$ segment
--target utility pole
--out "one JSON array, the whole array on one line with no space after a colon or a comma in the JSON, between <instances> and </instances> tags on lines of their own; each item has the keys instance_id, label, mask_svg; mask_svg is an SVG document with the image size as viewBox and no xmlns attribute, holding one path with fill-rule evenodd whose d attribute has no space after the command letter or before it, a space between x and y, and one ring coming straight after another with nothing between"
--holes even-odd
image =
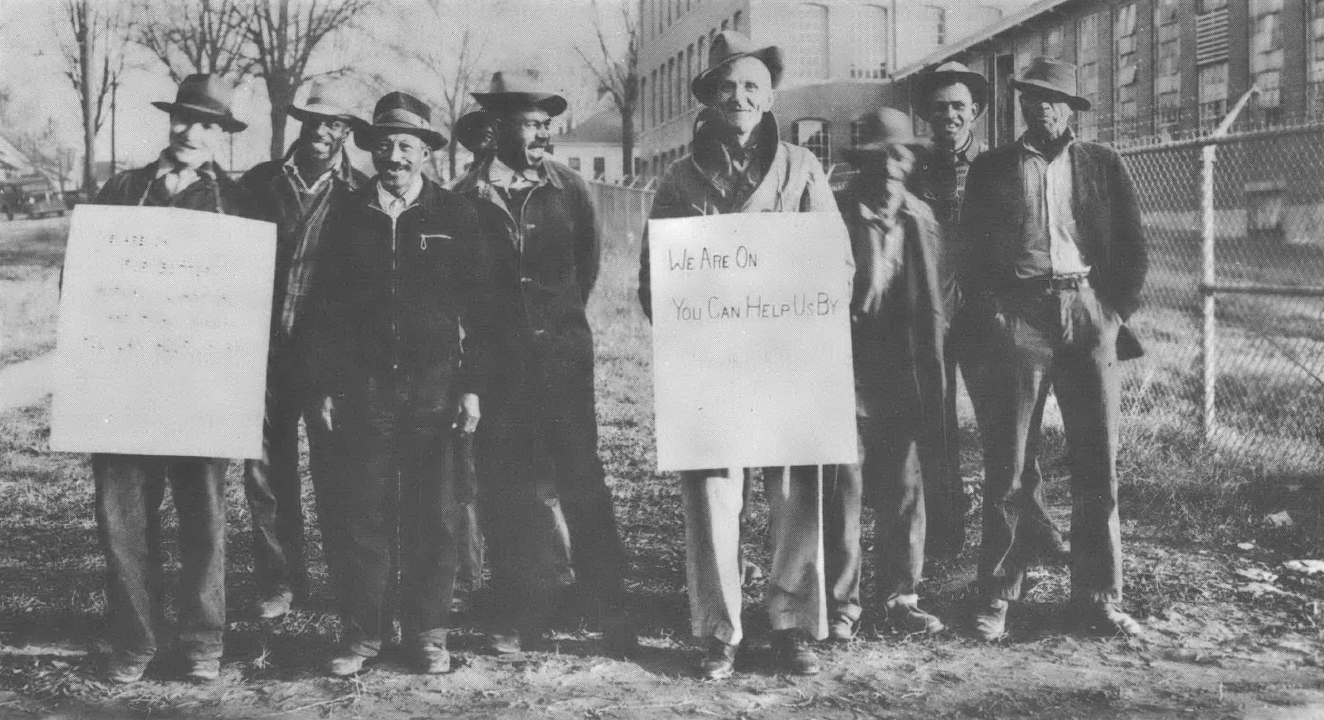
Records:
<instances>
[{"instance_id":1,"label":"utility pole","mask_svg":"<svg viewBox=\"0 0 1324 720\"><path fill-rule=\"evenodd\" d=\"M110 125L110 168L108 177L112 176L116 173L117 169L116 134L117 112L117 94L119 79L117 74L111 86Z\"/></svg>"}]
</instances>

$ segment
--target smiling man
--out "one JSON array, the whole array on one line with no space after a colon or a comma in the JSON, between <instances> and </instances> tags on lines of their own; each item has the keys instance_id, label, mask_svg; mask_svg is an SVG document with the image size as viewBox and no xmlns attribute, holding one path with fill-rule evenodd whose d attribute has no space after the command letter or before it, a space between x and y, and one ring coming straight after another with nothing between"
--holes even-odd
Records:
<instances>
[{"instance_id":1,"label":"smiling man","mask_svg":"<svg viewBox=\"0 0 1324 720\"><path fill-rule=\"evenodd\" d=\"M318 493L319 511L328 510L342 523L336 534L342 544L328 556L343 623L343 646L325 665L331 676L352 676L380 652L386 618L394 518L398 503L400 568L399 614L405 646L423 673L447 673L451 668L446 635L462 545L454 435L471 435L477 428L489 370L493 285L490 251L470 203L423 176L422 169L447 140L432 126L430 107L411 95L393 91L377 102L372 125L355 135L356 144L371 152L377 177L333 209L325 224L323 281L315 283L309 303L314 345L321 349L314 363L322 430L347 453L346 468L333 472Z\"/></svg>"},{"instance_id":2,"label":"smiling man","mask_svg":"<svg viewBox=\"0 0 1324 720\"><path fill-rule=\"evenodd\" d=\"M179 527L178 650L183 656L185 677L198 682L218 678L226 613L225 590L225 476L228 460L220 458L93 454L92 465L96 489L96 519L106 562L108 628L111 648L105 675L115 683L138 681L158 650L156 628L164 616L161 556L159 546L159 512L167 482L180 520ZM181 82L174 102L154 102L155 106L169 113L169 145L151 165L112 176L97 196L97 204L168 207L255 217L248 194L228 177L214 160L227 135L246 128L231 112L232 84L215 75L190 75Z\"/></svg>"},{"instance_id":3,"label":"smiling man","mask_svg":"<svg viewBox=\"0 0 1324 720\"><path fill-rule=\"evenodd\" d=\"M338 448L321 431L319 400L312 391L309 364L319 349L310 345L306 324L306 300L318 276L320 261L320 233L328 212L367 180L365 176L352 167L344 147L352 132L365 130L367 123L352 111L354 102L341 87L316 83L303 106L291 104L286 113L302 123L299 135L284 158L261 163L247 172L239 182L250 191L263 218L278 226L275 284L269 358L263 458L245 463L245 491L251 512L254 565L259 594L254 613L261 619L274 619L288 612L295 597L306 592L301 484L298 469L298 422L306 417L311 473L315 489L324 484L324 475L344 466L333 456ZM343 551L343 520L324 506L319 513L324 548L328 556Z\"/></svg>"}]
</instances>

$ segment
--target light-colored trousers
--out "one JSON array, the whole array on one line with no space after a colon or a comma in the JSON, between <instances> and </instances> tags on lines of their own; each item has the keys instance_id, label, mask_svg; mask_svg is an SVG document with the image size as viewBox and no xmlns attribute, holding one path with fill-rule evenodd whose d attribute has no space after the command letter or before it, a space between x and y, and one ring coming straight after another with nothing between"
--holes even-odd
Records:
<instances>
[{"instance_id":1,"label":"light-colored trousers","mask_svg":"<svg viewBox=\"0 0 1324 720\"><path fill-rule=\"evenodd\" d=\"M741 618L740 515L743 504L743 469L734 468L682 472L682 492L686 522L687 574L692 633L699 638L715 637L730 645L738 645L743 637ZM818 640L826 637L827 627L822 510L822 474L820 466L764 467L763 486L769 509L769 530L772 554L766 601L773 630L801 629Z\"/></svg>"}]
</instances>

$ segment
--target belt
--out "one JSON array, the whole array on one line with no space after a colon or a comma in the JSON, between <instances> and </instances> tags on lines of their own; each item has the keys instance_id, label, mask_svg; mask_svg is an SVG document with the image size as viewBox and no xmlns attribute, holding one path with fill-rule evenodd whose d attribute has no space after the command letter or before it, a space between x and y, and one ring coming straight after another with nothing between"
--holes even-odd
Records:
<instances>
[{"instance_id":1,"label":"belt","mask_svg":"<svg viewBox=\"0 0 1324 720\"><path fill-rule=\"evenodd\" d=\"M1013 285L1016 290L1037 294L1050 294L1090 287L1088 274L1080 273L1067 275L1043 275L1030 278L1017 279Z\"/></svg>"}]
</instances>

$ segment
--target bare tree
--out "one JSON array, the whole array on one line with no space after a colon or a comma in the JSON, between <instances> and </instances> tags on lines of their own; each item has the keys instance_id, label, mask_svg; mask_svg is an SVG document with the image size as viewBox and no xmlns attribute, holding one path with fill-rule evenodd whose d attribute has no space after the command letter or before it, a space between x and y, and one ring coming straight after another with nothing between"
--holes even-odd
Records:
<instances>
[{"instance_id":1,"label":"bare tree","mask_svg":"<svg viewBox=\"0 0 1324 720\"><path fill-rule=\"evenodd\" d=\"M63 18L67 21L68 35L61 33L61 46L66 62L65 72L80 100L83 129L84 158L82 188L89 193L95 193L96 137L106 117L106 99L124 67L124 50L128 40L128 21L118 5L90 0L63 0Z\"/></svg>"},{"instance_id":2,"label":"bare tree","mask_svg":"<svg viewBox=\"0 0 1324 720\"><path fill-rule=\"evenodd\" d=\"M592 0L599 57L596 61L579 46L575 48L585 65L597 78L599 96L609 95L621 116L622 174L627 177L634 174L633 163L635 134L634 121L639 95L638 78L639 40L639 22L633 10L638 3L626 2L621 4L621 13L626 41L625 52L618 58L608 45L597 0Z\"/></svg>"},{"instance_id":3,"label":"bare tree","mask_svg":"<svg viewBox=\"0 0 1324 720\"><path fill-rule=\"evenodd\" d=\"M255 71L265 82L271 107L270 113L272 129L270 155L273 160L282 157L285 150L285 129L286 109L302 85L317 78L344 75L350 68L343 66L315 73L310 68L310 62L319 46L331 35L346 28L374 0L301 0L293 9L289 0L257 0L253 6L245 9L247 17L246 31Z\"/></svg>"},{"instance_id":4,"label":"bare tree","mask_svg":"<svg viewBox=\"0 0 1324 720\"><path fill-rule=\"evenodd\" d=\"M178 83L189 74L202 73L242 77L251 71L254 60L244 52L247 39L247 20L244 6L236 0L137 0L133 11L138 21L133 40L149 51L165 65L172 79Z\"/></svg>"}]
</instances>

